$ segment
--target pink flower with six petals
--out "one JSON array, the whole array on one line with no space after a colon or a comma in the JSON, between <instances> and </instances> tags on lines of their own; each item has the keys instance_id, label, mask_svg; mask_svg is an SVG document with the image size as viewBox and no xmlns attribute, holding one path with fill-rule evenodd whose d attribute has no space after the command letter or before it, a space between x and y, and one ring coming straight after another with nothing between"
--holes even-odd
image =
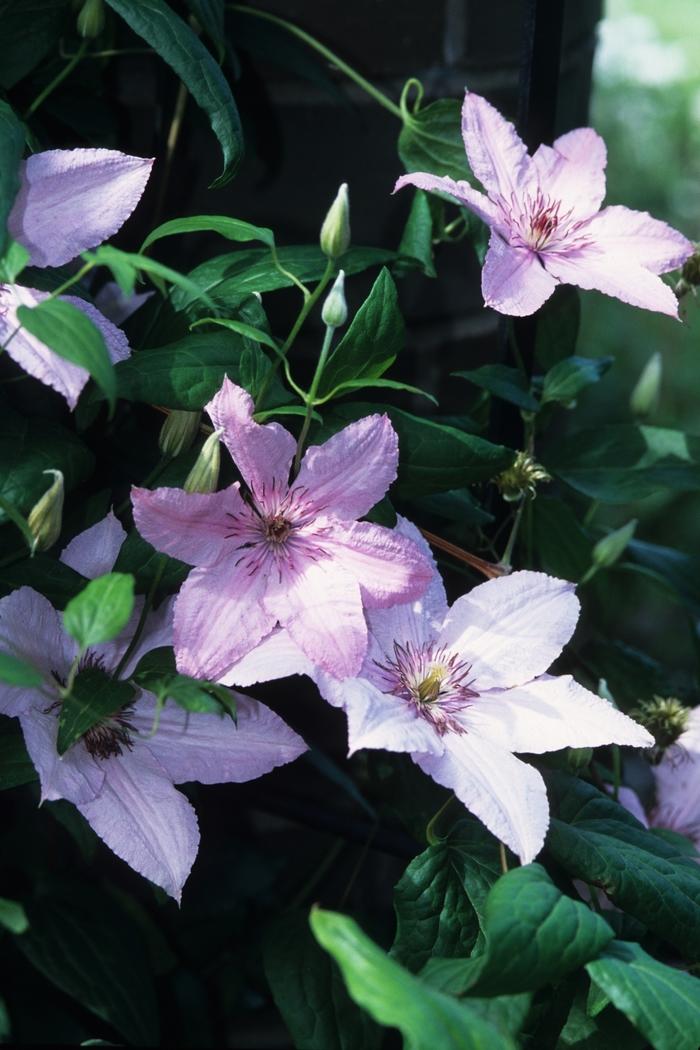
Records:
<instances>
[{"instance_id":1,"label":"pink flower with six petals","mask_svg":"<svg viewBox=\"0 0 700 1050\"><path fill-rule=\"evenodd\" d=\"M180 671L217 680L279 624L284 625L308 659L340 679L358 672L367 648L367 630L362 608L381 608L420 596L432 575L430 565L412 541L378 525L359 521L384 495L397 473L398 441L387 415L372 415L346 427L323 444L306 450L297 478L288 481L297 442L280 424L260 425L253 420L253 403L246 391L226 380L206 409L238 467L244 481L212 494L190 494L178 489L132 490L135 525L154 547L194 566L175 603L175 650Z\"/></svg>"},{"instance_id":2,"label":"pink flower with six petals","mask_svg":"<svg viewBox=\"0 0 700 1050\"><path fill-rule=\"evenodd\" d=\"M672 290L657 276L681 266L694 250L691 242L676 230L646 214L617 205L600 209L605 193L606 146L592 128L578 128L558 138L552 147L542 144L531 157L511 124L481 96L466 92L462 113L462 132L470 167L487 194L475 190L468 182L424 173L410 173L398 179L395 190L410 184L427 191L445 193L481 218L492 230L482 274L482 291L486 305L506 315L523 316L536 312L561 282L599 291L639 307L678 317L678 302Z\"/></svg>"}]
</instances>

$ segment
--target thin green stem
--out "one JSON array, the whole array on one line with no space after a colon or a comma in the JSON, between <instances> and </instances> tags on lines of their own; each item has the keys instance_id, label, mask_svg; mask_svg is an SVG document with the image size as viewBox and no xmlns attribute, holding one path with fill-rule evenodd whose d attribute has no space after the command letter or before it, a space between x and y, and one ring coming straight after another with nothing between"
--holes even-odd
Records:
<instances>
[{"instance_id":1,"label":"thin green stem","mask_svg":"<svg viewBox=\"0 0 700 1050\"><path fill-rule=\"evenodd\" d=\"M455 799L455 795L451 794L447 799L440 807L427 824L425 831L425 837L429 846L433 846L438 844L442 841L442 837L437 834L436 829L437 823L446 811L450 804Z\"/></svg>"},{"instance_id":2,"label":"thin green stem","mask_svg":"<svg viewBox=\"0 0 700 1050\"><path fill-rule=\"evenodd\" d=\"M25 112L24 119L31 117L46 99L70 74L84 56L88 47L88 40L84 39L77 52L73 55L69 61L50 83L40 92Z\"/></svg>"},{"instance_id":3,"label":"thin green stem","mask_svg":"<svg viewBox=\"0 0 700 1050\"><path fill-rule=\"evenodd\" d=\"M583 519L583 526L588 527L592 522L600 506L600 501L596 499L593 499L590 504Z\"/></svg>"},{"instance_id":4,"label":"thin green stem","mask_svg":"<svg viewBox=\"0 0 700 1050\"><path fill-rule=\"evenodd\" d=\"M84 652L81 649L75 656L71 664L65 686L61 691L62 698L68 696L71 694L77 674L81 658Z\"/></svg>"},{"instance_id":5,"label":"thin green stem","mask_svg":"<svg viewBox=\"0 0 700 1050\"><path fill-rule=\"evenodd\" d=\"M306 413L298 441L292 469L292 478L298 474L305 443L312 420L314 400L326 365L335 328L327 325L318 362L306 400Z\"/></svg>"},{"instance_id":6,"label":"thin green stem","mask_svg":"<svg viewBox=\"0 0 700 1050\"><path fill-rule=\"evenodd\" d=\"M526 499L525 495L521 499L516 512L512 527L503 556L498 564L505 569L511 567L511 562L513 551L520 527L524 510Z\"/></svg>"},{"instance_id":7,"label":"thin green stem","mask_svg":"<svg viewBox=\"0 0 700 1050\"><path fill-rule=\"evenodd\" d=\"M266 20L283 28L315 50L330 62L369 95L384 108L399 119L403 119L402 112L398 105L385 94L373 85L332 51L315 38L294 24L271 13L241 4L228 4L229 9Z\"/></svg>"},{"instance_id":8,"label":"thin green stem","mask_svg":"<svg viewBox=\"0 0 700 1050\"><path fill-rule=\"evenodd\" d=\"M619 796L619 791L621 783L621 756L620 747L617 745L612 745L613 777L613 785L612 796L615 801L617 801Z\"/></svg>"},{"instance_id":9,"label":"thin green stem","mask_svg":"<svg viewBox=\"0 0 700 1050\"><path fill-rule=\"evenodd\" d=\"M88 273L95 267L95 262L88 261L70 278L65 281L57 288L52 291L47 299L55 299L68 289L79 282Z\"/></svg>"},{"instance_id":10,"label":"thin green stem","mask_svg":"<svg viewBox=\"0 0 700 1050\"><path fill-rule=\"evenodd\" d=\"M129 644L114 672L113 677L117 679L130 659L140 640L149 614L151 610L154 598L164 572L167 561L167 555L161 555L159 564L148 592L145 598L144 603L136 628Z\"/></svg>"},{"instance_id":11,"label":"thin green stem","mask_svg":"<svg viewBox=\"0 0 700 1050\"><path fill-rule=\"evenodd\" d=\"M509 870L505 848L504 844L501 842L499 842L499 855L502 874L506 874Z\"/></svg>"}]
</instances>

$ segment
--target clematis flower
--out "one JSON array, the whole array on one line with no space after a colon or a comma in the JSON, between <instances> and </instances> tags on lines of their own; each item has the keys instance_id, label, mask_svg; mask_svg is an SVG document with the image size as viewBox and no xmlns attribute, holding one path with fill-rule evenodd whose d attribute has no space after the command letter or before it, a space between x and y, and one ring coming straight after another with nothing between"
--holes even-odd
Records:
<instances>
[{"instance_id":1,"label":"clematis flower","mask_svg":"<svg viewBox=\"0 0 700 1050\"><path fill-rule=\"evenodd\" d=\"M175 650L180 671L217 680L280 623L310 660L339 678L358 673L367 647L367 629L362 609L383 607L420 596L430 579L431 567L413 541L378 525L356 521L383 497L397 473L398 439L386 415L372 415L348 426L321 445L308 448L297 476L290 485L289 476L297 442L280 424L258 425L253 418L253 402L248 393L225 378L221 389L205 408L242 474L243 488L238 482L217 493L201 494L170 488L132 490L135 523L143 536L157 549L195 566L183 585L175 604Z\"/></svg>"},{"instance_id":2,"label":"clematis flower","mask_svg":"<svg viewBox=\"0 0 700 1050\"><path fill-rule=\"evenodd\" d=\"M60 758L56 747L61 683L65 683L76 652L76 644L62 629L60 616L43 596L26 586L0 600L0 649L13 654L43 673L41 688L16 688L0 683L0 713L19 718L27 749L40 779L42 800L66 799L74 804L110 849L134 869L178 900L198 851L199 833L194 808L173 785L195 780L205 784L248 781L296 758L306 749L304 742L272 711L248 697L236 693L237 722L214 714L191 714L168 702L156 722L157 698L142 691L134 703L93 726ZM112 514L74 539L64 551L60 560L92 579L110 570L126 534ZM122 673L127 678L145 651L172 643L171 603L164 603L147 621L146 629ZM143 600L119 638L92 648L82 658L81 667L114 672L134 631Z\"/></svg>"},{"instance_id":3,"label":"clematis flower","mask_svg":"<svg viewBox=\"0 0 700 1050\"><path fill-rule=\"evenodd\" d=\"M105 149L48 150L32 155L24 162L21 173L21 186L8 219L9 234L30 253L29 264L38 267L57 267L69 262L82 252L98 245L118 231L136 207L146 185L153 161ZM0 285L0 341L9 355L29 374L59 392L73 409L89 377L85 369L60 357L33 335L18 326L17 309L20 305L33 307L47 298L49 293L18 285ZM76 296L66 295L60 297L83 311L101 331L110 357L115 362L129 357L130 349L125 334L91 304Z\"/></svg>"},{"instance_id":4,"label":"clematis flower","mask_svg":"<svg viewBox=\"0 0 700 1050\"><path fill-rule=\"evenodd\" d=\"M599 291L639 307L678 317L678 302L672 290L657 276L680 266L693 252L693 245L678 231L644 213L617 206L600 209L605 193L606 146L600 136L591 128L578 128L556 139L552 147L542 144L531 157L511 124L481 96L466 92L462 113L462 131L469 164L486 193L475 190L468 182L424 173L411 173L398 179L395 190L407 185L445 194L480 217L490 228L491 236L482 274L482 291L486 305L506 315L523 316L536 312L561 282Z\"/></svg>"},{"instance_id":5,"label":"clematis flower","mask_svg":"<svg viewBox=\"0 0 700 1050\"><path fill-rule=\"evenodd\" d=\"M526 864L536 856L543 843L549 820L546 787L537 769L516 757L514 752L538 754L567 747L591 747L614 743L648 748L655 740L645 729L567 676L550 676L546 672L574 631L580 609L571 584L538 572L522 571L480 584L449 607L437 569L421 600L367 612L370 639L367 654L357 677L340 682L314 668L294 646L285 631L277 632L223 676L226 683L247 684L290 674L310 674L329 703L346 710L350 754L364 747L409 753L417 766L448 789ZM415 527L403 519L395 530L431 554Z\"/></svg>"}]
</instances>

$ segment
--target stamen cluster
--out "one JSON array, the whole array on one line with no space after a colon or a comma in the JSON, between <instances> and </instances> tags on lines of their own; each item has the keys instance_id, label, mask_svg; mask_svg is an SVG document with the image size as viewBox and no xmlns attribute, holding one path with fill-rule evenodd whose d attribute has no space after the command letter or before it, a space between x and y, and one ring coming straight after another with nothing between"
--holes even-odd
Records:
<instances>
[{"instance_id":1,"label":"stamen cluster","mask_svg":"<svg viewBox=\"0 0 700 1050\"><path fill-rule=\"evenodd\" d=\"M395 641L393 648L393 658L388 658L385 664L375 663L385 680L382 687L386 691L404 699L443 736L448 731L460 734L466 731L456 715L469 705L470 700L478 696L478 692L471 688L472 681L466 681L472 666L445 646L436 647L435 643L429 642L420 647L408 642L402 645Z\"/></svg>"}]
</instances>

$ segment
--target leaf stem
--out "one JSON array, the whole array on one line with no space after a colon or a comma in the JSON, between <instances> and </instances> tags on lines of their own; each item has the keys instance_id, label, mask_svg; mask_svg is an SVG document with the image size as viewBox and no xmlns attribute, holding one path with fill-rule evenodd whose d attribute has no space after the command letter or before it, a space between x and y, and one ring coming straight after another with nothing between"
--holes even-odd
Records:
<instances>
[{"instance_id":1,"label":"leaf stem","mask_svg":"<svg viewBox=\"0 0 700 1050\"><path fill-rule=\"evenodd\" d=\"M317 365L310 388L306 397L306 412L298 442L292 468L292 477L296 477L299 471L305 443L312 420L314 402L327 361L335 329L331 326L326 326L323 342Z\"/></svg>"},{"instance_id":2,"label":"leaf stem","mask_svg":"<svg viewBox=\"0 0 700 1050\"><path fill-rule=\"evenodd\" d=\"M504 553L499 563L500 566L505 569L510 569L513 551L520 527L527 497L523 496L520 501L514 519L513 524L506 546Z\"/></svg>"},{"instance_id":3,"label":"leaf stem","mask_svg":"<svg viewBox=\"0 0 700 1050\"><path fill-rule=\"evenodd\" d=\"M69 61L50 83L39 93L24 113L25 120L32 116L46 99L70 74L84 56L88 47L88 40L84 39L77 52L73 55Z\"/></svg>"},{"instance_id":4,"label":"leaf stem","mask_svg":"<svg viewBox=\"0 0 700 1050\"><path fill-rule=\"evenodd\" d=\"M161 555L160 562L154 576L153 580L146 596L136 628L129 644L117 666L113 674L113 678L118 679L139 643L145 627L148 616L151 610L154 598L164 572L167 561L167 555Z\"/></svg>"}]
</instances>

